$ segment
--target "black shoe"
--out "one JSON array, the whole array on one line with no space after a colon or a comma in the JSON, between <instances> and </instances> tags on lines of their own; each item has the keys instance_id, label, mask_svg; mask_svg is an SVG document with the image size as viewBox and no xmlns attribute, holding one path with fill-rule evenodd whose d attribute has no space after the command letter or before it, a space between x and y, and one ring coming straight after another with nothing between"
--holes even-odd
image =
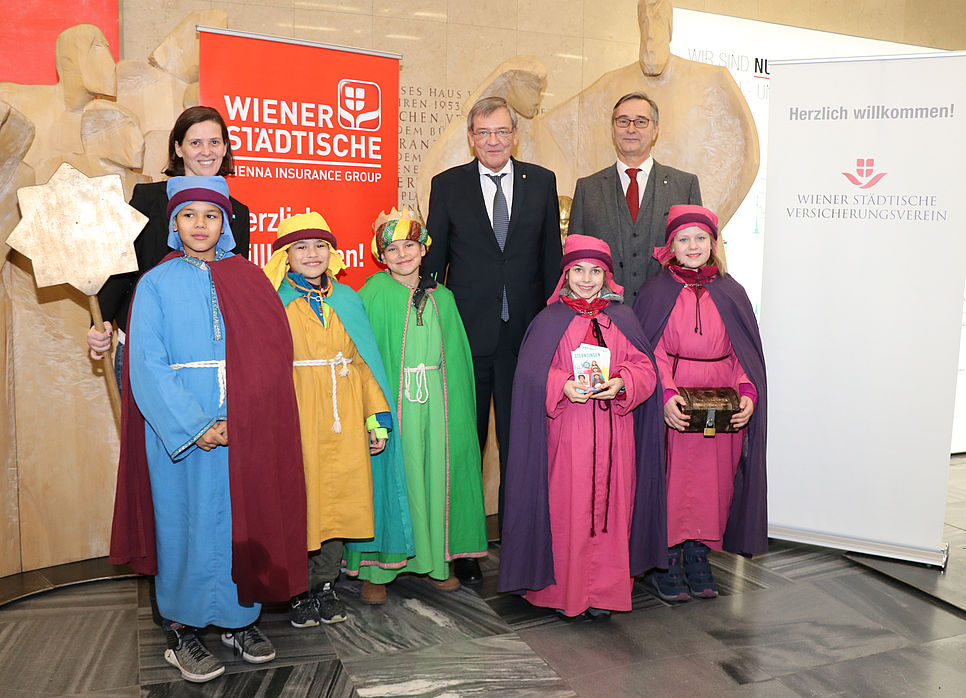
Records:
<instances>
[{"instance_id":1,"label":"black shoe","mask_svg":"<svg viewBox=\"0 0 966 698\"><path fill-rule=\"evenodd\" d=\"M296 628L304 628L320 625L320 613L317 599L308 591L293 598L290 603L290 624Z\"/></svg>"},{"instance_id":2,"label":"black shoe","mask_svg":"<svg viewBox=\"0 0 966 698\"><path fill-rule=\"evenodd\" d=\"M668 549L668 556L667 573L656 569L649 578L650 589L662 600L670 602L682 602L689 601L691 596L682 565L682 545L678 544Z\"/></svg>"},{"instance_id":3,"label":"black shoe","mask_svg":"<svg viewBox=\"0 0 966 698\"><path fill-rule=\"evenodd\" d=\"M345 621L347 617L344 603L339 599L331 582L327 582L318 590L313 590L312 595L315 601L318 612L318 616L322 624L330 624Z\"/></svg>"},{"instance_id":4,"label":"black shoe","mask_svg":"<svg viewBox=\"0 0 966 698\"><path fill-rule=\"evenodd\" d=\"M452 563L453 571L456 576L464 585L473 586L481 584L482 580L482 573L478 561L474 558L459 558Z\"/></svg>"},{"instance_id":5,"label":"black shoe","mask_svg":"<svg viewBox=\"0 0 966 698\"><path fill-rule=\"evenodd\" d=\"M683 545L683 569L690 595L694 598L712 599L718 596L718 591L714 580L711 566L708 557L710 550L705 544L695 540L686 540Z\"/></svg>"}]
</instances>

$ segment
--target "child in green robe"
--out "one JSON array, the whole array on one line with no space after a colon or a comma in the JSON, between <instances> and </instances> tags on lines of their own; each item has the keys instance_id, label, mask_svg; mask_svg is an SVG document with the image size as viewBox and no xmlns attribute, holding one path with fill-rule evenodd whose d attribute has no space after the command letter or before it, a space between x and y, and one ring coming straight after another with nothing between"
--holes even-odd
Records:
<instances>
[{"instance_id":1,"label":"child in green robe","mask_svg":"<svg viewBox=\"0 0 966 698\"><path fill-rule=\"evenodd\" d=\"M409 210L395 211L376 220L372 254L389 268L370 277L359 293L376 337L399 418L416 556L406 557L383 552L362 554L346 550L346 572L364 580L360 599L373 605L386 601L386 585L404 572L426 575L427 581L441 591L456 591L461 585L449 568L451 560L486 556L487 548L479 445L476 437L475 392L468 340L451 291L429 278L420 278L420 265L431 241L425 228Z\"/></svg>"}]
</instances>

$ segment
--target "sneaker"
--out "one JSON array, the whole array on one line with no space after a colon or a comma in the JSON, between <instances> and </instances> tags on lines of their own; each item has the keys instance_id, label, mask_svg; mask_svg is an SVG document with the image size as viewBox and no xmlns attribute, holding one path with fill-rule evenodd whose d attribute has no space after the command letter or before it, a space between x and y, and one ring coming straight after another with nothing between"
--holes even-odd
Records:
<instances>
[{"instance_id":1,"label":"sneaker","mask_svg":"<svg viewBox=\"0 0 966 698\"><path fill-rule=\"evenodd\" d=\"M718 593L708 558L710 550L705 544L694 540L684 541L683 550L683 568L686 581L691 597L708 599L717 597Z\"/></svg>"},{"instance_id":2,"label":"sneaker","mask_svg":"<svg viewBox=\"0 0 966 698\"><path fill-rule=\"evenodd\" d=\"M331 582L326 582L321 589L313 592L313 598L316 604L318 616L322 624L331 624L345 621L347 617L344 604L337 595L333 587Z\"/></svg>"},{"instance_id":3,"label":"sneaker","mask_svg":"<svg viewBox=\"0 0 966 698\"><path fill-rule=\"evenodd\" d=\"M166 630L168 637L168 647L164 654L165 660L180 671L183 678L188 681L195 682L207 682L225 673L225 668L208 650L197 634L197 630L187 626L180 626L176 629Z\"/></svg>"},{"instance_id":4,"label":"sneaker","mask_svg":"<svg viewBox=\"0 0 966 698\"><path fill-rule=\"evenodd\" d=\"M274 647L254 624L243 629L224 632L221 637L223 644L234 649L236 653L240 653L245 662L256 664L268 662L275 658L276 654Z\"/></svg>"},{"instance_id":5,"label":"sneaker","mask_svg":"<svg viewBox=\"0 0 966 698\"><path fill-rule=\"evenodd\" d=\"M671 602L681 602L690 600L691 596L689 588L685 580L681 561L682 547L680 544L668 549L668 572L654 572L649 579L651 588L661 600Z\"/></svg>"},{"instance_id":6,"label":"sneaker","mask_svg":"<svg viewBox=\"0 0 966 698\"><path fill-rule=\"evenodd\" d=\"M293 627L298 628L304 628L314 626L318 626L320 622L318 598L308 592L306 592L292 598L290 605L290 622Z\"/></svg>"}]
</instances>

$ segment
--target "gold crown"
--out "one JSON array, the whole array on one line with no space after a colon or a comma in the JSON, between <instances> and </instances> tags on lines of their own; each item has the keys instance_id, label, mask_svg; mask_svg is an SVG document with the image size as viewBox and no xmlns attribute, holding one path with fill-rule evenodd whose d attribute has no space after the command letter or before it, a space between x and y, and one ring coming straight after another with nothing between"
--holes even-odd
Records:
<instances>
[{"instance_id":1,"label":"gold crown","mask_svg":"<svg viewBox=\"0 0 966 698\"><path fill-rule=\"evenodd\" d=\"M384 211L380 212L372 226L374 232L378 230L384 224L391 220L403 220L410 221L414 220L419 221L417 214L407 206L403 206L402 210L398 210L394 205L388 214Z\"/></svg>"}]
</instances>

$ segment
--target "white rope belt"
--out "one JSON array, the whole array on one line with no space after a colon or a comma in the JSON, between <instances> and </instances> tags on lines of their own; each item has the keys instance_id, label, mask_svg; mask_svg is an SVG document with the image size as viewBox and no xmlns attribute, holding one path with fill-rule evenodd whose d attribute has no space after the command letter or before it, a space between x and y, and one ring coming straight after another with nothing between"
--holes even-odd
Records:
<instances>
[{"instance_id":1,"label":"white rope belt","mask_svg":"<svg viewBox=\"0 0 966 698\"><path fill-rule=\"evenodd\" d=\"M339 376L344 377L349 374L348 364L352 362L352 358L346 358L340 351L333 359L326 359L298 360L292 362L294 367L305 366L329 366L331 371L332 393L332 405L334 417L332 429L333 433L340 433L342 429L338 409L337 394L336 371L336 366L341 365Z\"/></svg>"},{"instance_id":2,"label":"white rope belt","mask_svg":"<svg viewBox=\"0 0 966 698\"><path fill-rule=\"evenodd\" d=\"M225 403L226 395L226 364L225 360L209 360L205 361L199 361L184 363L170 364L170 368L177 370L188 368L216 368L219 388L219 408Z\"/></svg>"},{"instance_id":3,"label":"white rope belt","mask_svg":"<svg viewBox=\"0 0 966 698\"><path fill-rule=\"evenodd\" d=\"M429 398L429 392L427 384L426 373L427 370L438 370L440 366L428 366L421 362L417 367L404 367L404 374L405 382L404 392L406 399L413 403L425 404ZM410 395L411 379L415 373L416 391L416 395L415 399Z\"/></svg>"}]
</instances>

